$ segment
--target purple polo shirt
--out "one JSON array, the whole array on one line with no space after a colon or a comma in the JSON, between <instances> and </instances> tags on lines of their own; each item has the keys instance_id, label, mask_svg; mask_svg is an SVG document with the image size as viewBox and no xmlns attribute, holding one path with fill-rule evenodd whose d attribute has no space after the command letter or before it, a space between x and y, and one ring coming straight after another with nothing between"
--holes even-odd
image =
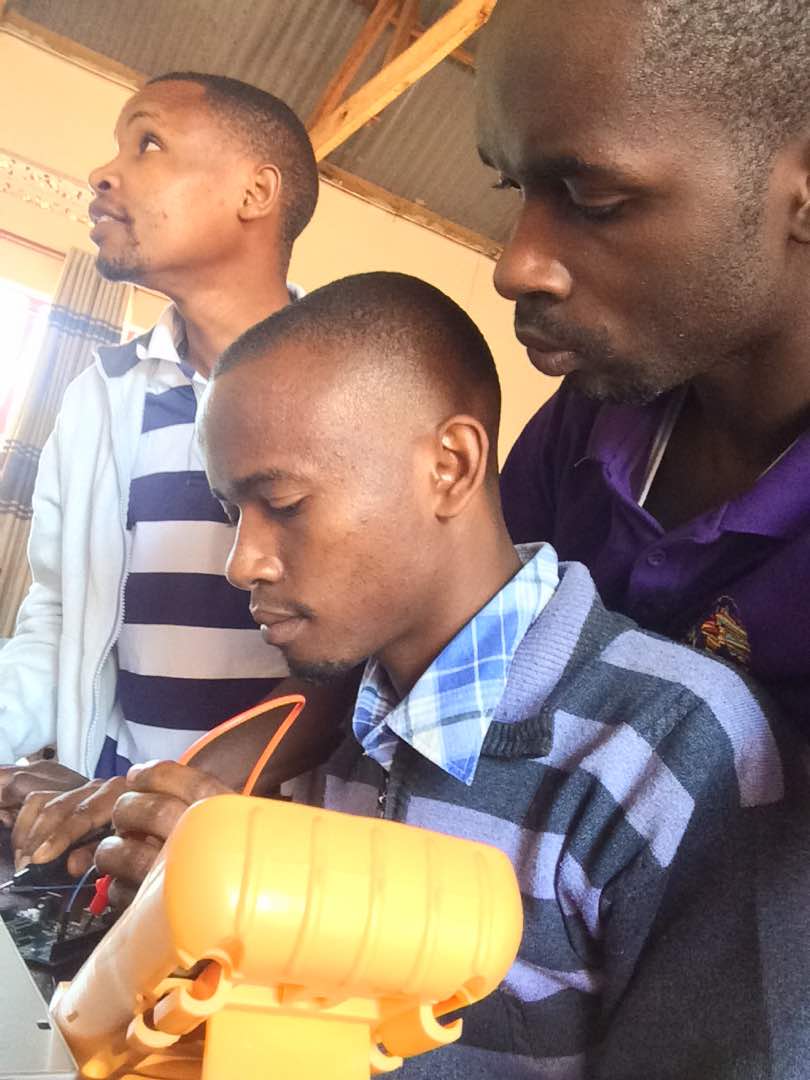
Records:
<instances>
[{"instance_id":1,"label":"purple polo shirt","mask_svg":"<svg viewBox=\"0 0 810 1080\"><path fill-rule=\"evenodd\" d=\"M507 524L515 543L550 540L563 560L577 560L587 565L608 608L625 613L644 627L690 643L746 667L810 736L810 430L746 493L667 532L637 501L653 442L667 404L667 396L645 407L606 405L587 400L564 385L527 425L511 452L502 473L501 487Z\"/></svg>"}]
</instances>

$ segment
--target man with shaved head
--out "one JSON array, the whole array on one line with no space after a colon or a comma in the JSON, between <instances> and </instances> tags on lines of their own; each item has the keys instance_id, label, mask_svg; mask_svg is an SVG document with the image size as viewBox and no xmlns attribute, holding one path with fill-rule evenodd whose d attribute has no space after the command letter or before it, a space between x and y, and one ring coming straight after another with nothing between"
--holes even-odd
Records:
<instances>
[{"instance_id":1,"label":"man with shaved head","mask_svg":"<svg viewBox=\"0 0 810 1080\"><path fill-rule=\"evenodd\" d=\"M210 482L237 531L227 567L230 582L250 593L250 607L267 643L281 649L292 671L311 680L332 680L368 658L351 722L333 721L341 742L327 763L293 781L289 794L298 801L399 821L495 844L513 860L524 899L524 932L517 961L496 993L466 1012L461 1043L407 1062L401 1075L445 1080L503 1077L759 1078L771 1075L775 1036L797 1053L808 1048L807 1026L791 1015L773 1028L774 973L782 984L804 969L800 957L780 956L760 920L760 885L789 841L795 802L805 796L791 737L730 666L645 632L604 608L583 565L561 562L547 543L514 548L503 521L497 483L498 381L490 351L467 315L435 288L405 275L378 273L350 277L318 290L247 331L218 361L204 399L200 428ZM133 769L114 813L118 835L99 844L96 864L121 884L138 882L156 855L144 835L164 839L187 804L224 789L217 779L166 761Z\"/></svg>"},{"instance_id":2,"label":"man with shaved head","mask_svg":"<svg viewBox=\"0 0 810 1080\"><path fill-rule=\"evenodd\" d=\"M515 541L549 538L563 556L587 564L606 603L651 629L702 647L745 667L770 690L800 728L810 733L810 607L803 584L810 553L810 4L795 0L499 0L485 37L478 74L479 144L483 159L499 173L499 184L520 189L522 208L494 275L499 291L515 302L516 331L536 368L564 384L526 428L505 465L502 488L507 522Z\"/></svg>"}]
</instances>

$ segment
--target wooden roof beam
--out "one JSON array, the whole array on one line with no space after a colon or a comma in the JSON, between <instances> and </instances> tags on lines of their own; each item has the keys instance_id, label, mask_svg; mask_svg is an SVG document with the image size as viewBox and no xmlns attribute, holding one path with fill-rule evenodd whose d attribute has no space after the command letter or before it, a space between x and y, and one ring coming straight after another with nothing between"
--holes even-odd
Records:
<instances>
[{"instance_id":1,"label":"wooden roof beam","mask_svg":"<svg viewBox=\"0 0 810 1080\"><path fill-rule=\"evenodd\" d=\"M475 68L475 59L473 54L469 50L462 47L458 47L449 54L449 58L453 59L464 66L471 68ZM414 40L422 35L425 31L425 27L417 19L412 26L410 32L410 39ZM370 11L373 10L376 0L354 0L354 2ZM394 22L395 18L388 21Z\"/></svg>"},{"instance_id":2,"label":"wooden roof beam","mask_svg":"<svg viewBox=\"0 0 810 1080\"><path fill-rule=\"evenodd\" d=\"M398 0L377 0L366 22L354 41L344 60L329 82L308 121L308 128L313 128L326 116L333 112L339 105L364 62L387 26L391 16L395 14L398 7Z\"/></svg>"},{"instance_id":3,"label":"wooden roof beam","mask_svg":"<svg viewBox=\"0 0 810 1080\"><path fill-rule=\"evenodd\" d=\"M332 112L309 129L317 160L323 159L445 58L460 44L484 25L495 6L496 0L459 0L454 6L405 50Z\"/></svg>"},{"instance_id":4,"label":"wooden roof beam","mask_svg":"<svg viewBox=\"0 0 810 1080\"><path fill-rule=\"evenodd\" d=\"M401 0L393 34L383 61L383 67L407 48L413 36L418 14L420 0Z\"/></svg>"}]
</instances>

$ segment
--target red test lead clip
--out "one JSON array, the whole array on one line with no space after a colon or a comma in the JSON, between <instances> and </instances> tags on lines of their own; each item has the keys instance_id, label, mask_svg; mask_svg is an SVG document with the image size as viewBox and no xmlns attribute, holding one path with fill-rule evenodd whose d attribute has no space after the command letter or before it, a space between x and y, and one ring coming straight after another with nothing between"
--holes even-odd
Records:
<instances>
[{"instance_id":1,"label":"red test lead clip","mask_svg":"<svg viewBox=\"0 0 810 1080\"><path fill-rule=\"evenodd\" d=\"M86 910L94 917L99 916L104 913L109 905L108 896L111 878L108 874L97 879L95 883L95 892Z\"/></svg>"}]
</instances>

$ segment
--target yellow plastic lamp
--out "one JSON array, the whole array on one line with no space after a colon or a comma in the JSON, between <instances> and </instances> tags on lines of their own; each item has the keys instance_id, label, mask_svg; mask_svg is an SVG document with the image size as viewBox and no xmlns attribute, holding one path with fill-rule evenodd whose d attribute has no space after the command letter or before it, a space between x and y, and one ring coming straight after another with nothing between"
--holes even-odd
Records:
<instances>
[{"instance_id":1,"label":"yellow plastic lamp","mask_svg":"<svg viewBox=\"0 0 810 1080\"><path fill-rule=\"evenodd\" d=\"M493 847L397 823L247 796L225 795L198 802L184 814L129 909L105 937L71 983L60 986L51 1011L87 1080L119 1080L149 1077L159 1080L261 1080L268 1077L301 1080L360 1080L399 1068L403 1059L453 1042L460 1036L462 1020L441 1024L439 1018L483 998L500 983L515 958L522 931L522 906L513 868L505 855Z\"/></svg>"}]
</instances>

